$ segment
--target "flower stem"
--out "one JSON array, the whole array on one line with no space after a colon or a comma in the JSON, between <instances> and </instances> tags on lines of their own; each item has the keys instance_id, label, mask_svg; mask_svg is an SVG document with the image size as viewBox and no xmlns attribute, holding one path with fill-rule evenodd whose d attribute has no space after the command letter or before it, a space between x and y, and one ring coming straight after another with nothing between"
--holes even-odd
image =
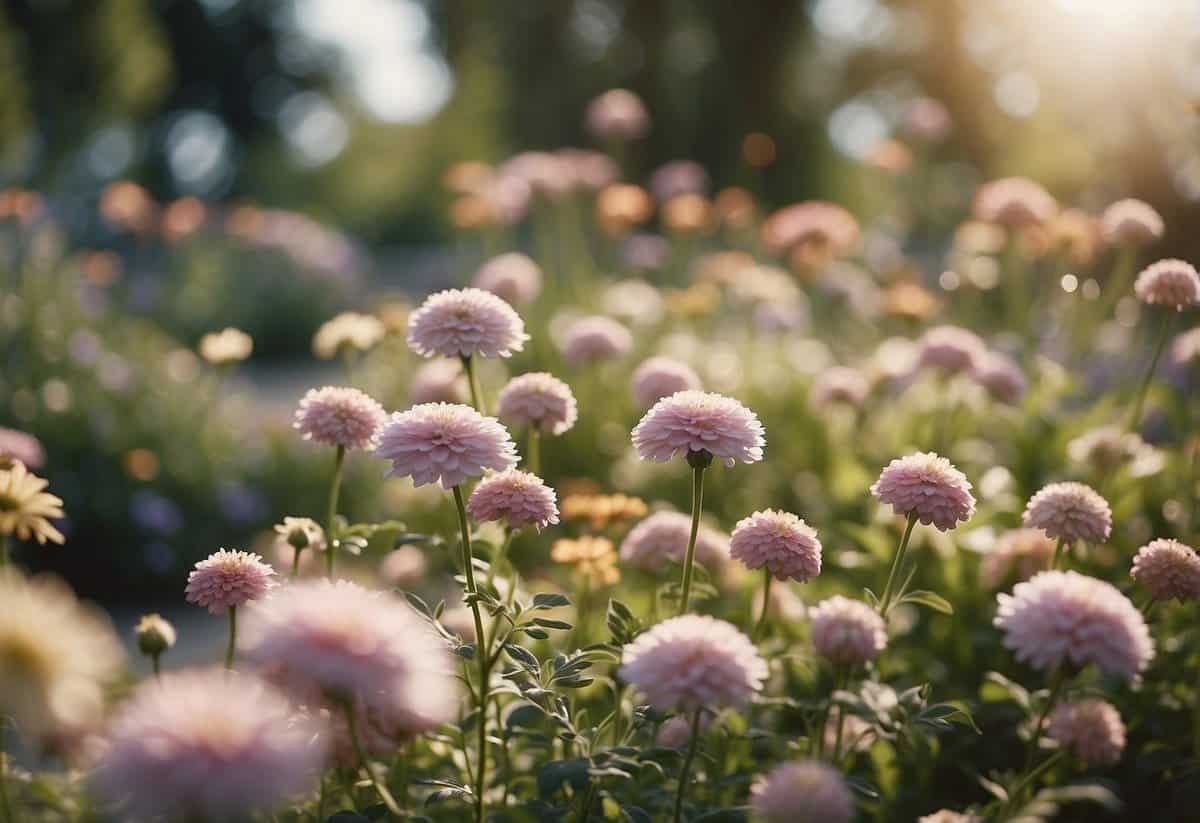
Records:
<instances>
[{"instance_id":1,"label":"flower stem","mask_svg":"<svg viewBox=\"0 0 1200 823\"><path fill-rule=\"evenodd\" d=\"M1051 712L1067 680L1065 671L1060 668L1053 674L1049 693L1046 703L1037 719L1030 742L1023 772L1029 772L1035 760L1045 723Z\"/></svg>"},{"instance_id":2,"label":"flower stem","mask_svg":"<svg viewBox=\"0 0 1200 823\"><path fill-rule=\"evenodd\" d=\"M0 568L6 568L10 562L10 537L8 533L0 534Z\"/></svg>"},{"instance_id":3,"label":"flower stem","mask_svg":"<svg viewBox=\"0 0 1200 823\"><path fill-rule=\"evenodd\" d=\"M1056 543L1053 556L1051 570L1057 570L1059 567L1065 544L1065 537L1059 536Z\"/></svg>"},{"instance_id":4,"label":"flower stem","mask_svg":"<svg viewBox=\"0 0 1200 823\"><path fill-rule=\"evenodd\" d=\"M891 603L896 575L902 563L907 550L911 534L917 521L917 512L910 512L907 517L906 526L898 549L894 557L879 605L879 615L886 617Z\"/></svg>"},{"instance_id":5,"label":"flower stem","mask_svg":"<svg viewBox=\"0 0 1200 823\"><path fill-rule=\"evenodd\" d=\"M334 576L334 555L338 542L336 538L336 519L343 465L345 456L345 446L338 445L336 451L334 470L329 494L326 523L326 565L327 575L331 580Z\"/></svg>"},{"instance_id":6,"label":"flower stem","mask_svg":"<svg viewBox=\"0 0 1200 823\"><path fill-rule=\"evenodd\" d=\"M227 612L228 616L228 639L225 660L225 669L232 669L236 645L237 617L237 606L230 606Z\"/></svg>"},{"instance_id":7,"label":"flower stem","mask_svg":"<svg viewBox=\"0 0 1200 823\"><path fill-rule=\"evenodd\" d=\"M405 816L388 789L378 779L368 760L360 742L356 727L355 711L351 702L347 700L343 705L349 731L349 735L352 746L361 768L365 770L371 783L391 814L399 818Z\"/></svg>"},{"instance_id":8,"label":"flower stem","mask_svg":"<svg viewBox=\"0 0 1200 823\"><path fill-rule=\"evenodd\" d=\"M160 676L161 654L155 654L151 656L153 674L157 680Z\"/></svg>"},{"instance_id":9,"label":"flower stem","mask_svg":"<svg viewBox=\"0 0 1200 823\"><path fill-rule=\"evenodd\" d=\"M697 751L700 732L700 721L702 708L697 708L694 713L691 724L691 736L686 756L682 765L673 810L673 823L681 823L683 803L691 767Z\"/></svg>"},{"instance_id":10,"label":"flower stem","mask_svg":"<svg viewBox=\"0 0 1200 823\"><path fill-rule=\"evenodd\" d=\"M467 374L472 404L480 414L486 414L482 393L478 379L473 357L470 355L463 355L461 359L466 376Z\"/></svg>"},{"instance_id":11,"label":"flower stem","mask_svg":"<svg viewBox=\"0 0 1200 823\"><path fill-rule=\"evenodd\" d=\"M705 466L701 465L694 465L693 472L691 526L684 564L679 614L682 615L688 612L694 565L695 546L697 539L703 500L703 478Z\"/></svg>"},{"instance_id":12,"label":"flower stem","mask_svg":"<svg viewBox=\"0 0 1200 823\"><path fill-rule=\"evenodd\" d=\"M770 593L773 577L769 568L764 565L764 577L763 600L761 614L754 630L753 638L756 643L761 639L766 628L770 604Z\"/></svg>"},{"instance_id":13,"label":"flower stem","mask_svg":"<svg viewBox=\"0 0 1200 823\"><path fill-rule=\"evenodd\" d=\"M1150 364L1142 379L1127 426L1127 431L1135 431L1140 423L1145 402L1154 374L1168 338L1172 319L1172 313L1164 310L1164 318Z\"/></svg>"},{"instance_id":14,"label":"flower stem","mask_svg":"<svg viewBox=\"0 0 1200 823\"><path fill-rule=\"evenodd\" d=\"M475 782L475 823L484 823L484 795L486 772L486 752L487 748L486 717L490 677L488 651L484 646L486 641L478 598L473 566L473 556L470 533L470 528L461 487L456 485L453 492L458 513L461 536L463 565L469 604L473 614L476 637L475 657L478 661L479 673L477 730L478 735L477 775Z\"/></svg>"},{"instance_id":15,"label":"flower stem","mask_svg":"<svg viewBox=\"0 0 1200 823\"><path fill-rule=\"evenodd\" d=\"M290 578L294 579L298 577L300 561L300 556L303 549L295 547L294 552Z\"/></svg>"},{"instance_id":16,"label":"flower stem","mask_svg":"<svg viewBox=\"0 0 1200 823\"><path fill-rule=\"evenodd\" d=\"M535 424L530 427L528 435L528 453L527 470L536 475L540 475L541 431L539 426Z\"/></svg>"}]
</instances>

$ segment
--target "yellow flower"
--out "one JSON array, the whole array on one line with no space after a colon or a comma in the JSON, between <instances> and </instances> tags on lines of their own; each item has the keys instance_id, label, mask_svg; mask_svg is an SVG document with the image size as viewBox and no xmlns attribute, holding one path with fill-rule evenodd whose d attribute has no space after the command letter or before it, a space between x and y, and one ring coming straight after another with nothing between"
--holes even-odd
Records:
<instances>
[{"instance_id":1,"label":"yellow flower","mask_svg":"<svg viewBox=\"0 0 1200 823\"><path fill-rule=\"evenodd\" d=\"M551 551L551 557L555 562L574 565L578 573L592 586L615 585L620 579L620 574L617 564L617 555L613 543L605 537L584 536L577 539L561 539L554 542Z\"/></svg>"},{"instance_id":2,"label":"yellow flower","mask_svg":"<svg viewBox=\"0 0 1200 823\"><path fill-rule=\"evenodd\" d=\"M612 521L636 519L647 515L648 507L640 498L619 494L606 495L602 494L571 494L564 499L560 508L561 515L567 520L587 519L594 530L604 529Z\"/></svg>"},{"instance_id":3,"label":"yellow flower","mask_svg":"<svg viewBox=\"0 0 1200 823\"><path fill-rule=\"evenodd\" d=\"M48 520L63 517L62 499L44 491L48 481L29 472L21 462L15 462L8 468L0 471L0 534L15 535L22 541L34 537L40 545L48 541L61 544L66 539Z\"/></svg>"},{"instance_id":4,"label":"yellow flower","mask_svg":"<svg viewBox=\"0 0 1200 823\"><path fill-rule=\"evenodd\" d=\"M253 349L253 342L250 336L238 329L232 327L228 327L220 331L206 334L199 341L198 349L202 358L214 365L223 365L244 360L249 357Z\"/></svg>"}]
</instances>

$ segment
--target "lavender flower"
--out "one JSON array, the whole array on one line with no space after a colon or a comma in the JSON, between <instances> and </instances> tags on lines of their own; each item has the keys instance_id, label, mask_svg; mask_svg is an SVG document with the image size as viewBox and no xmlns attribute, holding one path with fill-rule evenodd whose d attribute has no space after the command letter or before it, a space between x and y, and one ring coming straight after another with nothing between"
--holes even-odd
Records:
<instances>
[{"instance_id":1,"label":"lavender flower","mask_svg":"<svg viewBox=\"0 0 1200 823\"><path fill-rule=\"evenodd\" d=\"M442 403L416 405L405 412L396 412L380 431L376 456L394 461L388 477L411 476L416 486L439 482L446 490L458 485L469 478L481 476L487 469L502 471L513 467L517 461L515 446L508 432L496 419L484 416L469 406Z\"/></svg>"}]
</instances>

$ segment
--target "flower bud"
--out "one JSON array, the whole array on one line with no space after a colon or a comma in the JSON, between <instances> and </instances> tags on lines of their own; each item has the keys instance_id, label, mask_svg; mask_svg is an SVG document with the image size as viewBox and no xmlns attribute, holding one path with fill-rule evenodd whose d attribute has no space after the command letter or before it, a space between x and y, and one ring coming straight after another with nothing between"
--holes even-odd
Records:
<instances>
[{"instance_id":1,"label":"flower bud","mask_svg":"<svg viewBox=\"0 0 1200 823\"><path fill-rule=\"evenodd\" d=\"M142 654L156 658L174 645L176 641L176 633L174 627L157 613L143 615L136 626L135 633L139 650Z\"/></svg>"}]
</instances>

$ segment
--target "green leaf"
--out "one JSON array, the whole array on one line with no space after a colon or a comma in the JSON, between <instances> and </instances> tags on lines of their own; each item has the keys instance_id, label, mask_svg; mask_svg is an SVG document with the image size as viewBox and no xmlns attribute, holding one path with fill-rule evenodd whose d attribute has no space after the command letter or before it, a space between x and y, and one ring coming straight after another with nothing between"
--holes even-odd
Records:
<instances>
[{"instance_id":1,"label":"green leaf","mask_svg":"<svg viewBox=\"0 0 1200 823\"><path fill-rule=\"evenodd\" d=\"M584 788L589 783L589 775L590 761L586 758L574 758L576 759L551 761L543 765L537 772L537 783L539 792L542 797L549 797L559 790L564 784L569 785L576 792Z\"/></svg>"},{"instance_id":2,"label":"green leaf","mask_svg":"<svg viewBox=\"0 0 1200 823\"><path fill-rule=\"evenodd\" d=\"M572 624L561 620L557 620L542 618L534 618L532 622L538 626L549 629L556 630L571 630Z\"/></svg>"},{"instance_id":3,"label":"green leaf","mask_svg":"<svg viewBox=\"0 0 1200 823\"><path fill-rule=\"evenodd\" d=\"M517 663L536 673L539 667L539 662L535 655L526 649L514 643L506 643L503 648L507 655Z\"/></svg>"},{"instance_id":4,"label":"green leaf","mask_svg":"<svg viewBox=\"0 0 1200 823\"><path fill-rule=\"evenodd\" d=\"M534 595L532 608L537 609L548 609L569 606L571 601L565 595L554 593L538 593Z\"/></svg>"},{"instance_id":5,"label":"green leaf","mask_svg":"<svg viewBox=\"0 0 1200 823\"><path fill-rule=\"evenodd\" d=\"M926 590L915 590L905 594L898 602L903 603L911 603L928 608L944 614L950 615L954 613L953 608L949 601L934 592Z\"/></svg>"}]
</instances>

